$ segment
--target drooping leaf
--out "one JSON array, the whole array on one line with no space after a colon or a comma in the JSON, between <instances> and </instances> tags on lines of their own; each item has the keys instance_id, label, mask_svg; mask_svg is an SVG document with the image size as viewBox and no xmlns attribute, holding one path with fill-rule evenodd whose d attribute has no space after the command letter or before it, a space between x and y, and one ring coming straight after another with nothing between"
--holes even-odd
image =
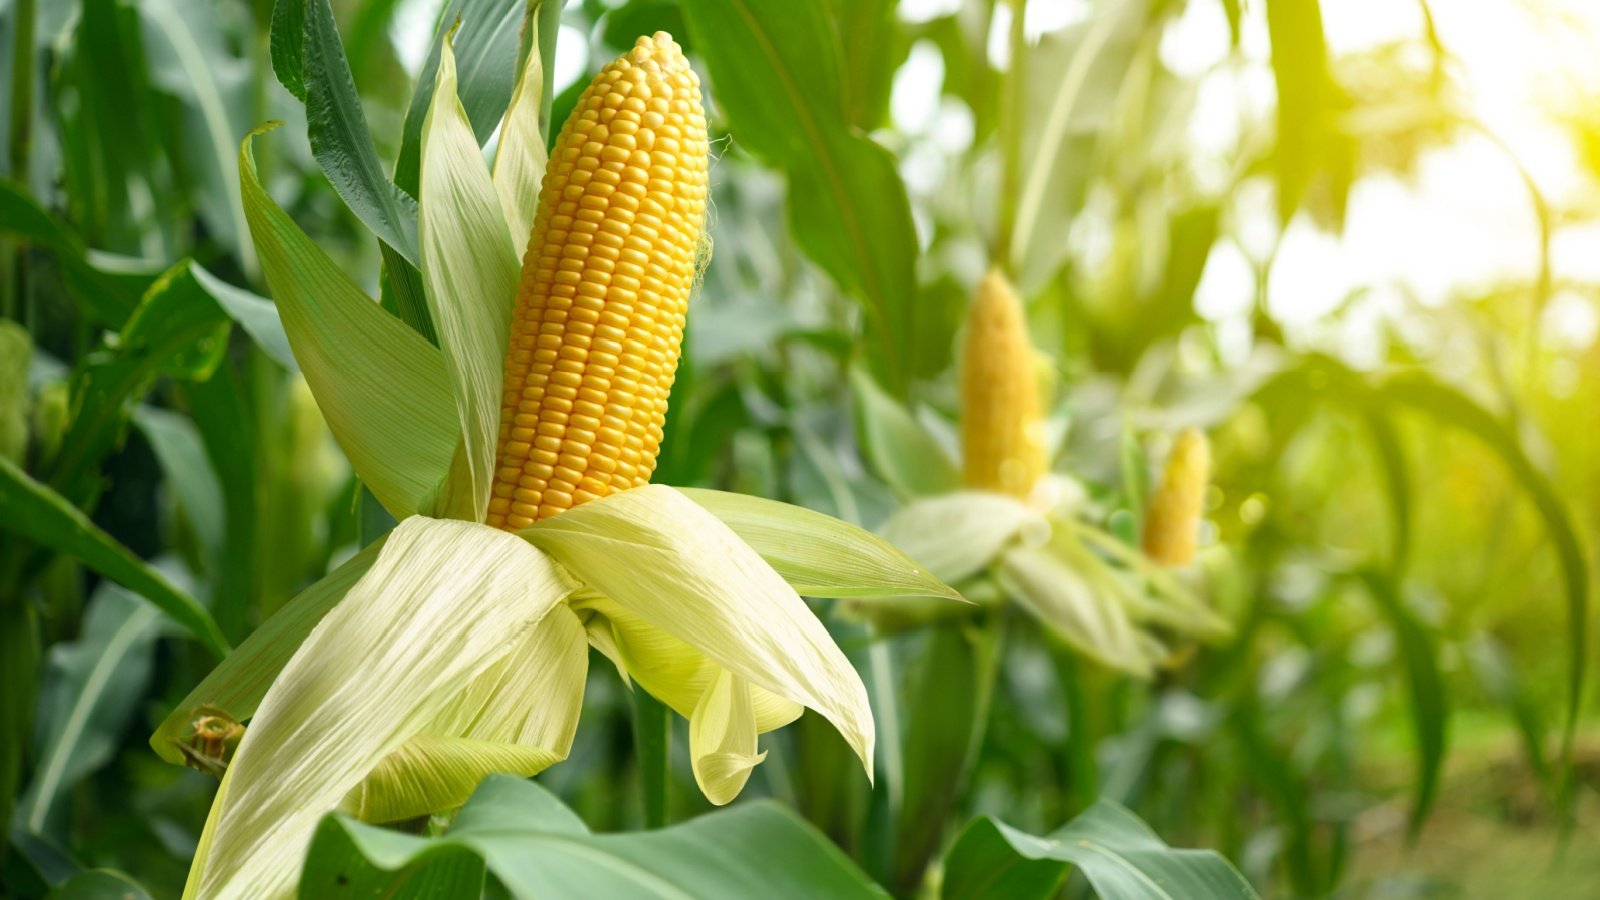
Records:
<instances>
[{"instance_id":1,"label":"drooping leaf","mask_svg":"<svg viewBox=\"0 0 1600 900\"><path fill-rule=\"evenodd\" d=\"M448 468L460 434L445 361L439 350L370 300L285 214L260 185L250 149L258 128L240 146L239 165L247 219L291 345L330 428L362 480L397 519L413 513L420 498L431 491Z\"/></svg>"},{"instance_id":2,"label":"drooping leaf","mask_svg":"<svg viewBox=\"0 0 1600 900\"><path fill-rule=\"evenodd\" d=\"M1588 665L1589 580L1591 575L1583 543L1569 509L1547 475L1530 459L1517 435L1486 409L1461 392L1425 375L1407 374L1388 379L1381 386L1381 396L1390 401L1405 404L1470 433L1498 457L1531 501L1550 538L1563 579L1568 615L1568 692L1562 749L1563 768L1570 778L1573 747Z\"/></svg>"},{"instance_id":3,"label":"drooping leaf","mask_svg":"<svg viewBox=\"0 0 1600 900\"><path fill-rule=\"evenodd\" d=\"M797 506L743 494L704 489L682 488L678 490L723 522L768 562L800 595L823 598L866 598L884 596L920 596L962 601L960 595L894 544L853 524Z\"/></svg>"},{"instance_id":4,"label":"drooping leaf","mask_svg":"<svg viewBox=\"0 0 1600 900\"><path fill-rule=\"evenodd\" d=\"M139 301L144 289L130 286L122 280L92 264L82 239L38 204L21 185L0 177L0 232L23 242L50 251L65 271L74 294L97 320L108 327L121 328Z\"/></svg>"},{"instance_id":5,"label":"drooping leaf","mask_svg":"<svg viewBox=\"0 0 1600 900\"><path fill-rule=\"evenodd\" d=\"M968 826L946 858L942 897L946 900L976 900L989 897L1019 900L1053 897L1070 864L1077 866L1101 900L1153 900L1189 898L1259 900L1249 882L1222 857L1211 851L1171 849L1133 813L1111 801L1103 799L1068 824L1042 838L1029 835L985 815Z\"/></svg>"},{"instance_id":6,"label":"drooping leaf","mask_svg":"<svg viewBox=\"0 0 1600 900\"><path fill-rule=\"evenodd\" d=\"M536 523L520 534L555 558L585 584L647 622L700 651L722 667L779 696L816 710L836 726L870 771L874 733L871 712L861 680L817 618L781 577L729 528L676 490L662 486L646 485L592 501Z\"/></svg>"},{"instance_id":7,"label":"drooping leaf","mask_svg":"<svg viewBox=\"0 0 1600 900\"><path fill-rule=\"evenodd\" d=\"M391 822L453 809L465 802L485 776L496 773L530 776L567 757L581 712L588 658L584 627L570 610L560 604L549 611L503 659L477 677L432 724L383 759L346 800L346 808L364 821Z\"/></svg>"},{"instance_id":8,"label":"drooping leaf","mask_svg":"<svg viewBox=\"0 0 1600 900\"><path fill-rule=\"evenodd\" d=\"M1152 671L1151 652L1118 593L1092 578L1059 554L1059 544L1046 547L1017 547L1001 556L1000 582L1007 594L1084 655L1108 666L1141 677L1149 677Z\"/></svg>"},{"instance_id":9,"label":"drooping leaf","mask_svg":"<svg viewBox=\"0 0 1600 900\"><path fill-rule=\"evenodd\" d=\"M435 325L450 376L464 447L453 465L466 468L451 472L452 492L463 495L462 518L484 521L493 480L502 398L502 376L519 267L494 184L456 93L456 63L451 40L445 39L433 100L424 125L421 176L421 266L431 318Z\"/></svg>"},{"instance_id":10,"label":"drooping leaf","mask_svg":"<svg viewBox=\"0 0 1600 900\"><path fill-rule=\"evenodd\" d=\"M298 370L278 309L271 300L225 282L196 263L190 262L189 273L200 287L248 334L268 357L289 371Z\"/></svg>"},{"instance_id":11,"label":"drooping leaf","mask_svg":"<svg viewBox=\"0 0 1600 900\"><path fill-rule=\"evenodd\" d=\"M725 805L738 797L753 770L767 755L757 750L758 730L748 680L723 669L718 673L690 716L689 738L692 768L697 783L708 800L715 805Z\"/></svg>"},{"instance_id":12,"label":"drooping leaf","mask_svg":"<svg viewBox=\"0 0 1600 900\"><path fill-rule=\"evenodd\" d=\"M226 654L229 646L209 613L195 600L90 521L81 510L0 456L0 529L54 551L71 557L151 602L220 656Z\"/></svg>"},{"instance_id":13,"label":"drooping leaf","mask_svg":"<svg viewBox=\"0 0 1600 900\"><path fill-rule=\"evenodd\" d=\"M488 779L442 837L426 838L375 828L341 817L328 817L319 828L301 884L301 895L336 898L381 895L427 873L433 865L457 864L462 851L481 857L497 879L513 897L558 900L599 897L694 898L721 900L758 896L776 898L884 898L888 897L825 837L778 804L766 801L743 804L664 829L639 833L591 834L578 818L538 784L504 776ZM361 884L367 893L346 892L346 885Z\"/></svg>"},{"instance_id":14,"label":"drooping leaf","mask_svg":"<svg viewBox=\"0 0 1600 900\"><path fill-rule=\"evenodd\" d=\"M1360 573L1361 580L1393 630L1407 678L1413 736L1416 743L1417 771L1409 829L1412 840L1416 839L1431 809L1437 790L1442 762L1446 751L1449 710L1448 697L1437 659L1437 652L1428 632L1405 605L1397 584L1386 574L1373 570Z\"/></svg>"},{"instance_id":15,"label":"drooping leaf","mask_svg":"<svg viewBox=\"0 0 1600 900\"><path fill-rule=\"evenodd\" d=\"M340 806L378 762L450 717L453 703L572 589L548 559L514 536L479 524L418 517L397 525L371 569L312 632L269 689L227 769L192 868L186 895L211 896L247 889L255 896L288 895L320 817Z\"/></svg>"}]
</instances>

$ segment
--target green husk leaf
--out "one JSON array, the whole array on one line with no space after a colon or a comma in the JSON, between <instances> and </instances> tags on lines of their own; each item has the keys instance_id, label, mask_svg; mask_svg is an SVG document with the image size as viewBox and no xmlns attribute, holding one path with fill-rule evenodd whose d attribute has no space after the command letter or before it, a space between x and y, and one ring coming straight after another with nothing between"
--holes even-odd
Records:
<instances>
[{"instance_id":1,"label":"green husk leaf","mask_svg":"<svg viewBox=\"0 0 1600 900\"><path fill-rule=\"evenodd\" d=\"M278 206L259 183L251 148L254 137L276 126L271 123L250 133L241 144L239 166L247 221L293 351L330 427L362 481L397 519L415 513L417 500L432 490L447 470L460 434L445 361L439 350L369 299Z\"/></svg>"},{"instance_id":2,"label":"green husk leaf","mask_svg":"<svg viewBox=\"0 0 1600 900\"><path fill-rule=\"evenodd\" d=\"M424 124L420 190L421 202L420 238L421 266L431 318L435 325L453 386L464 448L455 458L449 483L452 503L461 503L464 518L482 522L487 512L499 432L503 367L519 268L494 185L456 93L456 61L449 37L442 48L433 101Z\"/></svg>"}]
</instances>

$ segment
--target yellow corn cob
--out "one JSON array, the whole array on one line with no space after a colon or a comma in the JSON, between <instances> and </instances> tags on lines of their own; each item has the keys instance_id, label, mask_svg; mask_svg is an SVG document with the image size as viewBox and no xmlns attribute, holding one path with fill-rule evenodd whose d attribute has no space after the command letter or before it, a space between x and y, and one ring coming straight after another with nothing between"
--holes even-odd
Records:
<instances>
[{"instance_id":1,"label":"yellow corn cob","mask_svg":"<svg viewBox=\"0 0 1600 900\"><path fill-rule=\"evenodd\" d=\"M515 530L590 500L647 483L655 466L704 224L707 195L708 141L698 80L675 41L660 31L605 67L585 91L558 137L545 175L514 311L506 366L497 471L486 521L493 526Z\"/></svg>"},{"instance_id":2,"label":"yellow corn cob","mask_svg":"<svg viewBox=\"0 0 1600 900\"><path fill-rule=\"evenodd\" d=\"M1147 509L1142 538L1142 549L1150 559L1162 565L1177 567L1188 565L1195 556L1198 530L1203 510L1204 495L1209 482L1210 454L1207 440L1199 430L1189 428L1178 435L1166 464L1161 481L1151 498Z\"/></svg>"},{"instance_id":3,"label":"yellow corn cob","mask_svg":"<svg viewBox=\"0 0 1600 900\"><path fill-rule=\"evenodd\" d=\"M1047 469L1035 358L1021 304L1005 276L995 269L981 280L967 318L963 371L963 431L964 483L971 488L1005 493L1026 499Z\"/></svg>"}]
</instances>

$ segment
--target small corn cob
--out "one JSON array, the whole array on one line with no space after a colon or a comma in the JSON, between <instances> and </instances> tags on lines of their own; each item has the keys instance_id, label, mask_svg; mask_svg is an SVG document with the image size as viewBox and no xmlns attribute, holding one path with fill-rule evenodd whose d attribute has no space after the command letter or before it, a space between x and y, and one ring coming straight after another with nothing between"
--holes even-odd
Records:
<instances>
[{"instance_id":1,"label":"small corn cob","mask_svg":"<svg viewBox=\"0 0 1600 900\"><path fill-rule=\"evenodd\" d=\"M1198 531L1203 509L1204 495L1209 482L1210 456L1208 441L1200 431L1190 428L1181 432L1175 441L1160 483L1151 498L1147 509L1142 538L1143 552L1154 562L1171 567L1181 567L1189 564L1195 557Z\"/></svg>"},{"instance_id":2,"label":"small corn cob","mask_svg":"<svg viewBox=\"0 0 1600 900\"><path fill-rule=\"evenodd\" d=\"M546 172L514 310L506 365L497 470L487 517L489 525L514 530L599 497L647 483L656 463L704 226L708 179L707 129L697 78L675 41L660 31L605 67L587 88L558 136Z\"/></svg>"},{"instance_id":3,"label":"small corn cob","mask_svg":"<svg viewBox=\"0 0 1600 900\"><path fill-rule=\"evenodd\" d=\"M1015 292L1003 274L994 269L981 280L968 314L964 352L962 429L965 485L971 488L1004 493L1027 499L1047 468L1034 348L1029 340L1024 313Z\"/></svg>"}]
</instances>

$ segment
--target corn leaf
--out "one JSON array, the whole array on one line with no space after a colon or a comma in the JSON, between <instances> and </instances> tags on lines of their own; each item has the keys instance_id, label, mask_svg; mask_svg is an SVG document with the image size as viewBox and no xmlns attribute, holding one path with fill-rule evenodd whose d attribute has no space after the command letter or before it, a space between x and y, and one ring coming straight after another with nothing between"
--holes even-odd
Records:
<instances>
[{"instance_id":1,"label":"corn leaf","mask_svg":"<svg viewBox=\"0 0 1600 900\"><path fill-rule=\"evenodd\" d=\"M32 406L28 376L33 354L33 346L31 334L21 324L0 318L0 456L20 466L23 464L29 436L29 414Z\"/></svg>"},{"instance_id":2,"label":"corn leaf","mask_svg":"<svg viewBox=\"0 0 1600 900\"><path fill-rule=\"evenodd\" d=\"M313 631L267 692L227 771L225 785L213 805L201 851L191 872L186 896L286 896L320 817L338 806L376 764L437 724L475 679L502 659L570 588L548 559L511 534L472 523L414 517L396 527L371 569Z\"/></svg>"},{"instance_id":3,"label":"corn leaf","mask_svg":"<svg viewBox=\"0 0 1600 900\"><path fill-rule=\"evenodd\" d=\"M520 534L550 554L587 585L654 626L697 649L719 665L773 693L819 712L834 724L870 771L875 730L865 690L860 678L812 612L776 572L719 520L670 487L647 485L593 501L540 521Z\"/></svg>"},{"instance_id":4,"label":"corn leaf","mask_svg":"<svg viewBox=\"0 0 1600 900\"><path fill-rule=\"evenodd\" d=\"M802 507L748 495L706 489L680 488L680 492L723 522L768 562L800 595L823 598L867 598L885 596L919 596L960 600L964 599L896 545L853 524Z\"/></svg>"},{"instance_id":5,"label":"corn leaf","mask_svg":"<svg viewBox=\"0 0 1600 900\"><path fill-rule=\"evenodd\" d=\"M528 7L528 0L456 0L443 10L435 38L418 76L403 127L402 141L394 172L394 182L404 191L414 192L418 190L423 123L430 106L446 35L460 21L452 39L460 58L471 62L459 75L458 94L480 145L487 141L507 108L517 74L518 34ZM551 3L558 14L562 3Z\"/></svg>"},{"instance_id":6,"label":"corn leaf","mask_svg":"<svg viewBox=\"0 0 1600 900\"><path fill-rule=\"evenodd\" d=\"M196 263L190 262L189 273L200 287L243 329L269 358L291 372L298 369L278 310L271 300L225 282Z\"/></svg>"},{"instance_id":7,"label":"corn leaf","mask_svg":"<svg viewBox=\"0 0 1600 900\"><path fill-rule=\"evenodd\" d=\"M1086 578L1056 554L1053 547L1017 547L1005 553L1001 560L1000 580L1007 593L1081 653L1106 665L1142 677L1148 677L1152 671L1150 655L1119 596L1104 585Z\"/></svg>"},{"instance_id":8,"label":"corn leaf","mask_svg":"<svg viewBox=\"0 0 1600 900\"><path fill-rule=\"evenodd\" d=\"M240 145L239 168L247 220L294 353L330 427L362 481L397 519L414 513L419 498L433 489L449 466L459 433L445 360L435 347L370 300L292 221L261 187L251 151L251 141L266 128L253 131Z\"/></svg>"},{"instance_id":9,"label":"corn leaf","mask_svg":"<svg viewBox=\"0 0 1600 900\"><path fill-rule=\"evenodd\" d=\"M45 485L38 482L7 459L0 457L0 529L75 559L109 579L129 589L165 612L219 656L227 654L228 644L210 614L195 600L93 523L83 512Z\"/></svg>"},{"instance_id":10,"label":"corn leaf","mask_svg":"<svg viewBox=\"0 0 1600 900\"><path fill-rule=\"evenodd\" d=\"M728 117L734 139L764 161L785 172L789 183L789 216L797 243L845 292L863 303L879 371L896 394L903 397L913 366L913 338L917 333L918 291L913 264L919 249L906 191L892 154L850 125L846 118L841 41L822 4L764 0L687 0L682 5L685 18L709 70L718 104Z\"/></svg>"},{"instance_id":11,"label":"corn leaf","mask_svg":"<svg viewBox=\"0 0 1600 900\"><path fill-rule=\"evenodd\" d=\"M300 887L303 896L338 898L389 896L432 874L435 865L459 864L461 852L481 857L511 897L545 900L586 900L597 897L623 897L722 900L823 897L852 900L888 898L831 841L784 807L770 801L746 803L667 828L639 833L592 835L580 820L539 784L507 777L488 779L441 837L428 838L382 829L330 815L319 827ZM467 878L459 889L431 896L474 895Z\"/></svg>"},{"instance_id":12,"label":"corn leaf","mask_svg":"<svg viewBox=\"0 0 1600 900\"><path fill-rule=\"evenodd\" d=\"M158 610L118 586L104 581L91 600L80 639L51 648L49 669L40 696L43 741L35 756L34 775L17 806L16 823L33 833L45 833L64 793L113 758L118 748L118 739L136 710L148 682L162 618Z\"/></svg>"},{"instance_id":13,"label":"corn leaf","mask_svg":"<svg viewBox=\"0 0 1600 900\"><path fill-rule=\"evenodd\" d=\"M1259 900L1248 880L1219 855L1211 851L1172 849L1133 813L1112 801L1102 799L1068 824L1041 838L1020 831L988 816L980 818L967 827L946 857L942 899L947 900L983 900L1002 897L1011 900L1054 897L1070 863L1077 866L1097 896L1106 900L1173 900L1184 898Z\"/></svg>"},{"instance_id":14,"label":"corn leaf","mask_svg":"<svg viewBox=\"0 0 1600 900\"><path fill-rule=\"evenodd\" d=\"M304 0L303 69L308 135L313 152L329 181L352 212L380 239L413 266L419 265L417 203L409 193L389 180L378 157L340 39L329 0Z\"/></svg>"},{"instance_id":15,"label":"corn leaf","mask_svg":"<svg viewBox=\"0 0 1600 900\"><path fill-rule=\"evenodd\" d=\"M851 374L856 429L864 452L878 475L904 497L933 496L957 489L961 483L959 472L947 453L917 421L910 410L885 393L864 370L856 370Z\"/></svg>"},{"instance_id":16,"label":"corn leaf","mask_svg":"<svg viewBox=\"0 0 1600 900\"><path fill-rule=\"evenodd\" d=\"M412 818L461 806L486 775L497 773L530 776L567 757L581 712L588 658L584 627L567 607L558 605L550 610L504 658L482 674L424 731L382 760L343 804L364 821L387 822Z\"/></svg>"},{"instance_id":17,"label":"corn leaf","mask_svg":"<svg viewBox=\"0 0 1600 900\"><path fill-rule=\"evenodd\" d=\"M928 566L934 576L947 583L959 581L985 569L998 559L1003 549L1021 535L1031 543L1040 543L1050 535L1050 525L1042 516L1017 500L1004 495L972 491L913 501L900 509L879 530L885 539Z\"/></svg>"},{"instance_id":18,"label":"corn leaf","mask_svg":"<svg viewBox=\"0 0 1600 900\"><path fill-rule=\"evenodd\" d=\"M484 520L492 484L502 396L502 380L512 303L517 286L518 264L493 183L456 92L456 64L451 42L447 37L441 55L433 101L424 124L420 192L421 200L420 249L426 296L454 390L464 449L453 464L465 466L452 472L452 489L470 497L470 520Z\"/></svg>"},{"instance_id":19,"label":"corn leaf","mask_svg":"<svg viewBox=\"0 0 1600 900\"><path fill-rule=\"evenodd\" d=\"M539 48L537 15L528 19L528 42L530 48L500 127L500 137L493 168L493 181L500 200L503 216L512 237L515 259L522 260L530 237L548 155L540 123L544 89L544 67Z\"/></svg>"},{"instance_id":20,"label":"corn leaf","mask_svg":"<svg viewBox=\"0 0 1600 900\"><path fill-rule=\"evenodd\" d=\"M183 764L186 756L178 749L199 707L215 709L242 723L252 716L274 680L318 623L372 566L386 539L379 539L294 597L247 638L198 684L162 723L149 741L156 753L173 764Z\"/></svg>"}]
</instances>

